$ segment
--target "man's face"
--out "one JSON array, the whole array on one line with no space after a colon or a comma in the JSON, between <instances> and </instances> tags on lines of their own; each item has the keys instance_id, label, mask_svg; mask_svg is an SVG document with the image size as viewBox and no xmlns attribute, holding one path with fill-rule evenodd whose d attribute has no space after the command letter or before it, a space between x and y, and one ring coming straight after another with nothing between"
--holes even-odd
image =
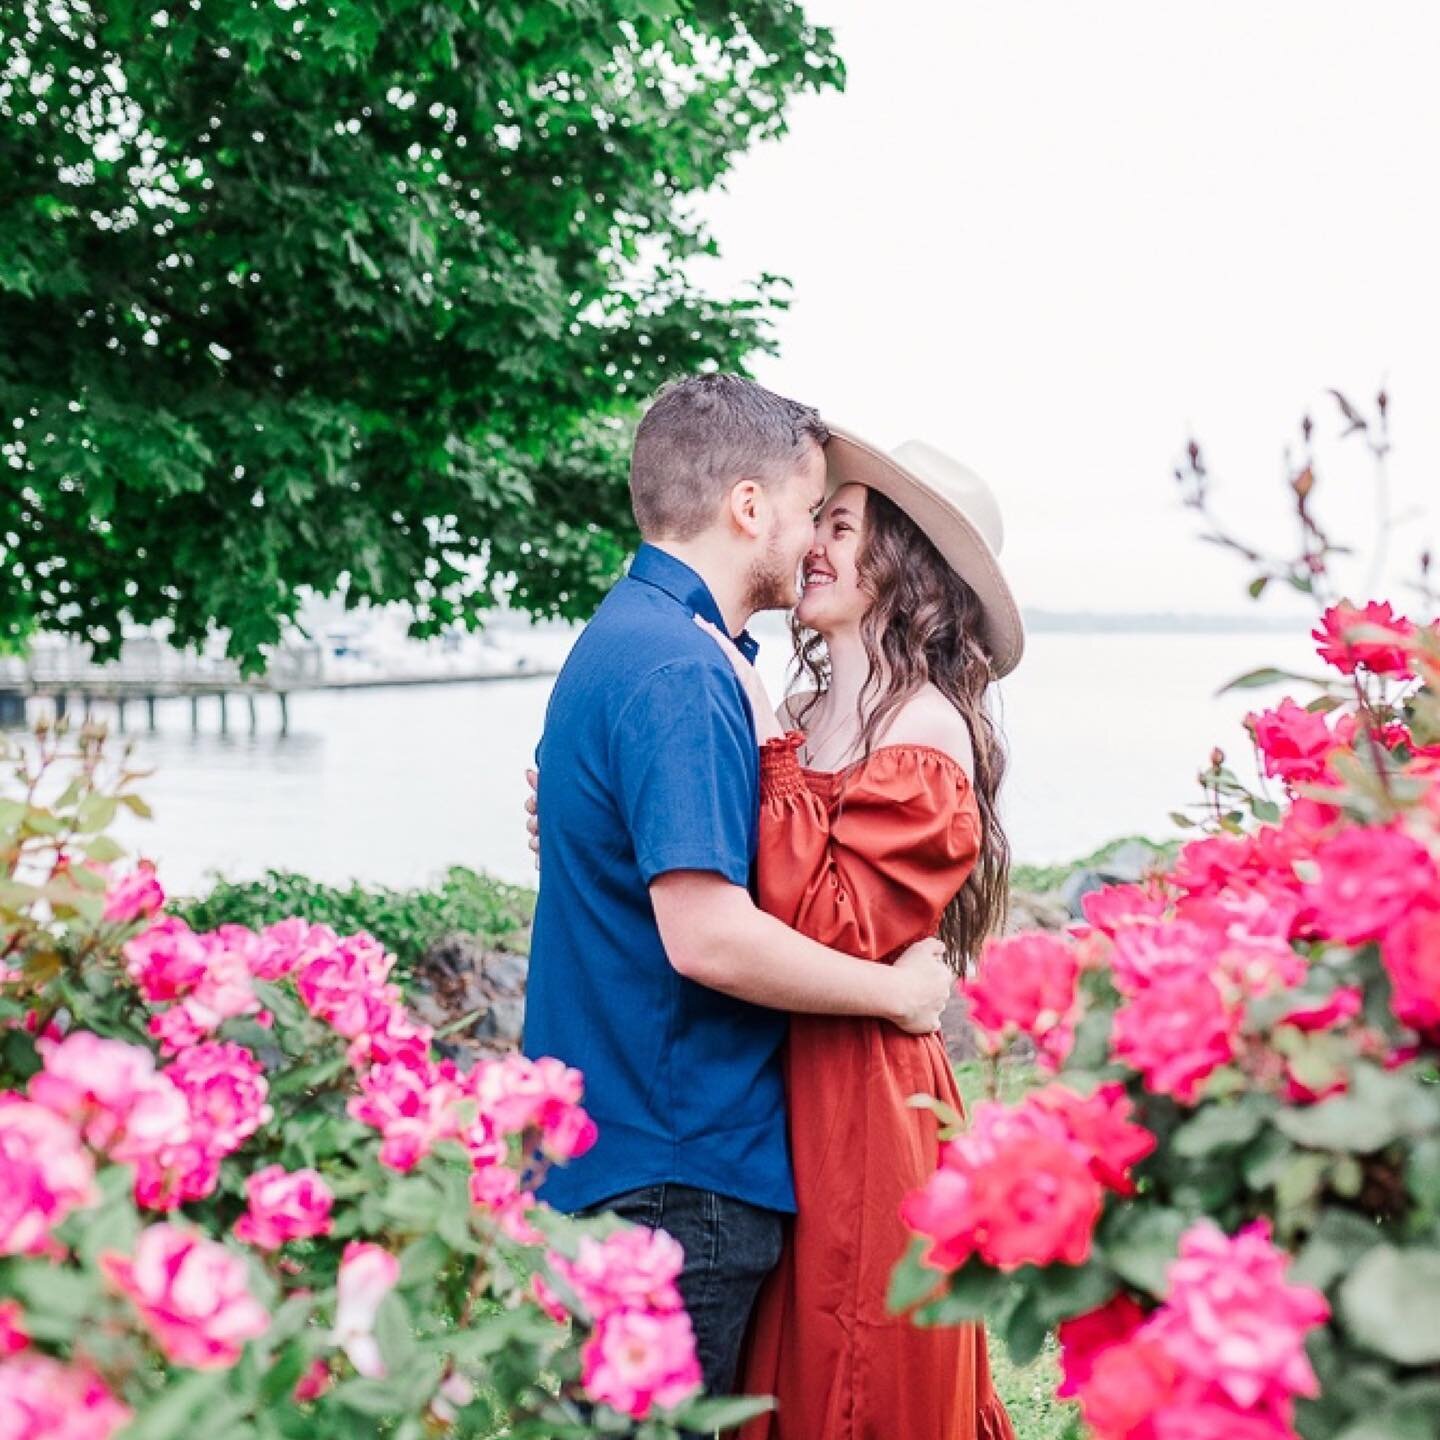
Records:
<instances>
[{"instance_id":1,"label":"man's face","mask_svg":"<svg viewBox=\"0 0 1440 1440\"><path fill-rule=\"evenodd\" d=\"M749 607L753 611L792 608L799 600L799 570L814 541L815 516L825 500L826 468L823 449L817 444L809 446L804 459L789 475L766 488L770 525L763 551L751 568L748 587Z\"/></svg>"}]
</instances>

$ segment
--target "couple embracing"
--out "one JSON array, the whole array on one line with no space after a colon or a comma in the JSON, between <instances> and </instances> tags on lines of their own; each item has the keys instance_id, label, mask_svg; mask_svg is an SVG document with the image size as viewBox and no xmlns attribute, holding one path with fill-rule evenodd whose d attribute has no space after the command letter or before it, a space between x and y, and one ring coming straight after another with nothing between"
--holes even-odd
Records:
<instances>
[{"instance_id":1,"label":"couple embracing","mask_svg":"<svg viewBox=\"0 0 1440 1440\"><path fill-rule=\"evenodd\" d=\"M957 970L1002 917L1009 859L995 804L1004 756L986 709L986 688L1018 663L1024 639L1019 614L995 560L1002 528L993 498L978 477L930 446L912 442L892 456L824 424L817 413L736 376L710 374L662 389L637 428L630 487L644 546L576 643L554 690L539 751L539 883L524 1046L582 1069L599 1139L592 1152L548 1180L542 1195L562 1212L613 1212L676 1237L686 1252L680 1287L694 1326L707 1390L776 1395L778 1410L747 1425L744 1440L1011 1440L978 1325L923 1330L886 1311L888 1274L907 1246L900 1202L935 1171L940 1143L935 1115L906 1105L915 1093L961 1104L938 1028ZM800 672L810 682L775 708L756 672L748 621L760 611L791 608Z\"/></svg>"}]
</instances>

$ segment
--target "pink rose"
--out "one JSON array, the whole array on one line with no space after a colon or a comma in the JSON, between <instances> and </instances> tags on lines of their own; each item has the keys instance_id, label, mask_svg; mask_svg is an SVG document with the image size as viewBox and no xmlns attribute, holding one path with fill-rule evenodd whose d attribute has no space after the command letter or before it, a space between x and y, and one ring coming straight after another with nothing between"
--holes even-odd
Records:
<instances>
[{"instance_id":1,"label":"pink rose","mask_svg":"<svg viewBox=\"0 0 1440 1440\"><path fill-rule=\"evenodd\" d=\"M95 1181L93 1161L73 1127L51 1110L10 1092L0 1093L0 1172L5 1178L0 1190L0 1255L39 1255L54 1249L51 1232L71 1211L98 1204L100 1197Z\"/></svg>"},{"instance_id":2,"label":"pink rose","mask_svg":"<svg viewBox=\"0 0 1440 1440\"><path fill-rule=\"evenodd\" d=\"M1415 906L1440 900L1440 871L1427 849L1396 824L1380 827L1352 826L1320 845L1314 855L1319 878L1305 886L1305 893L1322 936L1349 945L1380 939Z\"/></svg>"},{"instance_id":3,"label":"pink rose","mask_svg":"<svg viewBox=\"0 0 1440 1440\"><path fill-rule=\"evenodd\" d=\"M184 922L168 915L125 944L123 951L127 964L127 972L147 1001L153 1004L177 999L189 992L204 974L207 958L205 944Z\"/></svg>"},{"instance_id":4,"label":"pink rose","mask_svg":"<svg viewBox=\"0 0 1440 1440\"><path fill-rule=\"evenodd\" d=\"M1036 1041L1041 1069L1053 1073L1069 1054L1080 1009L1078 960L1072 947L1053 935L1037 932L987 942L982 950L977 975L960 986L968 1002L971 1019L997 1049L1016 1033L1028 1034Z\"/></svg>"},{"instance_id":5,"label":"pink rose","mask_svg":"<svg viewBox=\"0 0 1440 1440\"><path fill-rule=\"evenodd\" d=\"M648 1417L655 1407L672 1410L700 1393L704 1381L695 1350L694 1334L688 1314L681 1310L659 1315L635 1311L617 1311L600 1324L582 1350L582 1384L593 1400L638 1420Z\"/></svg>"},{"instance_id":6,"label":"pink rose","mask_svg":"<svg viewBox=\"0 0 1440 1440\"><path fill-rule=\"evenodd\" d=\"M134 1160L186 1139L191 1121L185 1097L169 1078L156 1072L153 1053L143 1047L77 1030L59 1041L41 1041L38 1047L43 1058L43 1069L31 1078L26 1089L31 1099L71 1121L93 1149L109 1151L117 1161Z\"/></svg>"},{"instance_id":7,"label":"pink rose","mask_svg":"<svg viewBox=\"0 0 1440 1440\"><path fill-rule=\"evenodd\" d=\"M270 1317L249 1291L244 1262L222 1245L164 1222L150 1226L139 1238L132 1258L109 1251L100 1257L101 1268L119 1291L129 1299L156 1343L169 1361L196 1369L228 1368L238 1362L245 1343L265 1333Z\"/></svg>"},{"instance_id":8,"label":"pink rose","mask_svg":"<svg viewBox=\"0 0 1440 1440\"><path fill-rule=\"evenodd\" d=\"M31 1338L25 1326L23 1310L17 1301L10 1299L0 1300L0 1358L7 1357L28 1348Z\"/></svg>"},{"instance_id":9,"label":"pink rose","mask_svg":"<svg viewBox=\"0 0 1440 1440\"><path fill-rule=\"evenodd\" d=\"M263 1069L252 1053L240 1045L228 1042L210 1042L188 1049L162 1071L184 1093L189 1107L193 1132L206 1149L222 1158L234 1152L273 1115L267 1100L268 1086Z\"/></svg>"},{"instance_id":10,"label":"pink rose","mask_svg":"<svg viewBox=\"0 0 1440 1440\"><path fill-rule=\"evenodd\" d=\"M1176 1379L1174 1362L1160 1345L1147 1338L1142 1331L1128 1340L1103 1349L1095 1358L1078 1396L1082 1414L1095 1440L1153 1440L1152 1419L1170 1403Z\"/></svg>"},{"instance_id":11,"label":"pink rose","mask_svg":"<svg viewBox=\"0 0 1440 1440\"><path fill-rule=\"evenodd\" d=\"M1382 944L1381 957L1392 986L1392 1007L1397 1018L1424 1036L1440 1035L1440 903L1420 905L1391 929Z\"/></svg>"},{"instance_id":12,"label":"pink rose","mask_svg":"<svg viewBox=\"0 0 1440 1440\"><path fill-rule=\"evenodd\" d=\"M377 1129L383 1137L380 1159L387 1167L402 1173L408 1172L441 1139L456 1135L458 1120L455 1107L461 1093L453 1083L444 1078L438 1066L427 1060L417 1066L398 1061L375 1065L361 1076L358 1093L346 1103L350 1116Z\"/></svg>"},{"instance_id":13,"label":"pink rose","mask_svg":"<svg viewBox=\"0 0 1440 1440\"><path fill-rule=\"evenodd\" d=\"M614 1233L602 1241L588 1235L580 1238L577 1258L571 1262L554 1253L548 1258L557 1275L569 1285L594 1321L622 1308L662 1313L683 1307L677 1285L684 1261L683 1249L667 1232L636 1227Z\"/></svg>"},{"instance_id":14,"label":"pink rose","mask_svg":"<svg viewBox=\"0 0 1440 1440\"><path fill-rule=\"evenodd\" d=\"M1144 1321L1146 1313L1131 1296L1121 1291L1099 1308L1061 1322L1056 1333L1061 1351L1062 1384L1055 1390L1058 1398L1074 1397L1088 1383L1097 1358L1112 1346L1128 1341Z\"/></svg>"},{"instance_id":15,"label":"pink rose","mask_svg":"<svg viewBox=\"0 0 1440 1440\"><path fill-rule=\"evenodd\" d=\"M0 1361L0 1436L7 1440L108 1440L131 1421L132 1411L113 1396L99 1377L79 1365L68 1365L38 1352L29 1352Z\"/></svg>"},{"instance_id":16,"label":"pink rose","mask_svg":"<svg viewBox=\"0 0 1440 1440\"><path fill-rule=\"evenodd\" d=\"M312 1013L348 1039L363 1033L368 1019L368 998L379 994L397 1000L399 993L385 983L395 961L372 936L356 935L341 940L332 948L307 959L294 973L301 1000Z\"/></svg>"},{"instance_id":17,"label":"pink rose","mask_svg":"<svg viewBox=\"0 0 1440 1440\"><path fill-rule=\"evenodd\" d=\"M1417 631L1413 621L1395 616L1389 602L1371 602L1360 608L1343 601L1326 610L1312 636L1317 642L1320 657L1342 673L1352 674L1362 666L1377 675L1408 677L1412 672L1411 650Z\"/></svg>"},{"instance_id":18,"label":"pink rose","mask_svg":"<svg viewBox=\"0 0 1440 1440\"><path fill-rule=\"evenodd\" d=\"M1082 914L1089 924L1109 935L1114 935L1119 926L1165 918L1171 901L1157 884L1142 884L1114 884L1085 894L1081 899Z\"/></svg>"},{"instance_id":19,"label":"pink rose","mask_svg":"<svg viewBox=\"0 0 1440 1440\"><path fill-rule=\"evenodd\" d=\"M1330 1308L1320 1292L1285 1281L1290 1257L1271 1244L1268 1220L1256 1221L1229 1238L1207 1219L1190 1227L1181 1238L1178 1259L1169 1267L1167 1300L1147 1325L1145 1333L1161 1343L1184 1375L1213 1385L1241 1410L1281 1407L1295 1395L1314 1396L1319 1387L1304 1348L1306 1332L1326 1322Z\"/></svg>"},{"instance_id":20,"label":"pink rose","mask_svg":"<svg viewBox=\"0 0 1440 1440\"><path fill-rule=\"evenodd\" d=\"M279 979L338 945L340 939L329 926L314 925L295 916L268 926L259 936L259 945L252 964L253 974L259 979L270 981Z\"/></svg>"},{"instance_id":21,"label":"pink rose","mask_svg":"<svg viewBox=\"0 0 1440 1440\"><path fill-rule=\"evenodd\" d=\"M1328 760L1338 744L1323 714L1309 712L1287 697L1275 710L1253 713L1245 718L1262 757L1265 775L1283 780L1287 785L1320 784L1332 779Z\"/></svg>"},{"instance_id":22,"label":"pink rose","mask_svg":"<svg viewBox=\"0 0 1440 1440\"><path fill-rule=\"evenodd\" d=\"M1135 1193L1136 1186L1129 1174L1131 1167L1155 1151L1157 1139L1148 1129L1131 1121L1132 1103L1120 1082L1111 1082L1100 1086L1086 1099L1062 1083L1055 1083L1030 1093L1023 1104L1056 1116L1063 1124L1068 1138L1086 1154L1092 1175L1103 1186L1125 1197Z\"/></svg>"},{"instance_id":23,"label":"pink rose","mask_svg":"<svg viewBox=\"0 0 1440 1440\"><path fill-rule=\"evenodd\" d=\"M1363 1007L1363 989L1358 986L1338 986L1324 999L1311 1002L1302 1002L1286 1012L1277 1023L1292 1027L1303 1032L1319 1032L1336 1028L1359 1016Z\"/></svg>"},{"instance_id":24,"label":"pink rose","mask_svg":"<svg viewBox=\"0 0 1440 1440\"><path fill-rule=\"evenodd\" d=\"M155 915L163 908L166 897L151 864L142 863L134 872L111 882L107 887L102 919L105 923L124 926Z\"/></svg>"},{"instance_id":25,"label":"pink rose","mask_svg":"<svg viewBox=\"0 0 1440 1440\"><path fill-rule=\"evenodd\" d=\"M500 1135L520 1135L536 1131L540 1146L550 1158L563 1161L579 1157L592 1147L599 1132L579 1104L583 1091L582 1073L549 1056L534 1061L517 1054L479 1062L470 1073L470 1087L477 1101L481 1120Z\"/></svg>"},{"instance_id":26,"label":"pink rose","mask_svg":"<svg viewBox=\"0 0 1440 1440\"><path fill-rule=\"evenodd\" d=\"M323 1358L315 1358L293 1387L292 1398L298 1403L305 1403L318 1398L328 1390L333 1383L334 1378L327 1360Z\"/></svg>"},{"instance_id":27,"label":"pink rose","mask_svg":"<svg viewBox=\"0 0 1440 1440\"><path fill-rule=\"evenodd\" d=\"M311 1168L288 1172L278 1165L270 1165L249 1176L246 1182L248 1209L234 1227L235 1238L267 1250L275 1250L288 1241L328 1234L334 1196L318 1173Z\"/></svg>"},{"instance_id":28,"label":"pink rose","mask_svg":"<svg viewBox=\"0 0 1440 1440\"><path fill-rule=\"evenodd\" d=\"M396 1257L378 1245L352 1241L345 1246L337 1278L336 1324L331 1341L343 1348L358 1373L372 1379L385 1375L385 1367L373 1332L381 1303L398 1282L400 1267Z\"/></svg>"},{"instance_id":29,"label":"pink rose","mask_svg":"<svg viewBox=\"0 0 1440 1440\"><path fill-rule=\"evenodd\" d=\"M1152 1093L1169 1095L1186 1104L1194 1104L1209 1076L1234 1057L1241 1018L1239 1011L1228 1007L1213 980L1205 974L1183 974L1149 986L1127 1001L1115 1014L1111 1037L1112 1058L1137 1070Z\"/></svg>"}]
</instances>

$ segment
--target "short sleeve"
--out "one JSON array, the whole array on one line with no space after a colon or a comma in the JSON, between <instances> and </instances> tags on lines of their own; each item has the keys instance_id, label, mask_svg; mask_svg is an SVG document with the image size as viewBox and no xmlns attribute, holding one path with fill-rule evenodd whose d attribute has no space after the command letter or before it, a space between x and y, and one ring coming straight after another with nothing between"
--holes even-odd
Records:
<instances>
[{"instance_id":1,"label":"short sleeve","mask_svg":"<svg viewBox=\"0 0 1440 1440\"><path fill-rule=\"evenodd\" d=\"M711 871L742 887L749 881L758 809L758 749L747 701L733 674L695 659L665 665L647 676L620 714L612 735L612 773L616 776L619 805L629 828L642 878L648 886L658 875L677 870Z\"/></svg>"}]
</instances>

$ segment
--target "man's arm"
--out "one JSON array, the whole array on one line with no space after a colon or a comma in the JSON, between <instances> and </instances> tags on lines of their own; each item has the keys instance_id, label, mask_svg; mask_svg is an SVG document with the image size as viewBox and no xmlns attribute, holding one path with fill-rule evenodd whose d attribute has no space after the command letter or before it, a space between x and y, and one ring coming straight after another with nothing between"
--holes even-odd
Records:
<instances>
[{"instance_id":1,"label":"man's arm","mask_svg":"<svg viewBox=\"0 0 1440 1440\"><path fill-rule=\"evenodd\" d=\"M747 891L714 872L672 871L655 877L649 888L662 942L673 967L684 977L727 995L770 1008L805 1013L883 1018L914 1035L934 1032L952 991L955 977L943 959L943 946L936 940L921 941L889 966L841 954L806 937L757 907Z\"/></svg>"}]
</instances>

